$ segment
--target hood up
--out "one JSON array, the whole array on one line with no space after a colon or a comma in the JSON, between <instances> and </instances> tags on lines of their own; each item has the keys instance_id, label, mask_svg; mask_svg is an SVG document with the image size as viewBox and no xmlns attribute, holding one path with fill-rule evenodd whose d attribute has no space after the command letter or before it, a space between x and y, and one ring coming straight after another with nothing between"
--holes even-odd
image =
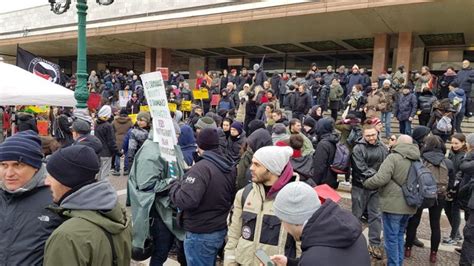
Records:
<instances>
[{"instance_id":1,"label":"hood up","mask_svg":"<svg viewBox=\"0 0 474 266\"><path fill-rule=\"evenodd\" d=\"M217 168L224 173L230 173L233 166L234 165L232 161L217 153L212 151L205 151L203 155L202 154L202 158L209 161L214 164Z\"/></svg>"},{"instance_id":2,"label":"hood up","mask_svg":"<svg viewBox=\"0 0 474 266\"><path fill-rule=\"evenodd\" d=\"M247 139L248 146L253 150L251 151L256 151L260 148L265 146L269 146L273 145L272 140L272 138L269 132L265 129L258 129L252 133Z\"/></svg>"},{"instance_id":3,"label":"hood up","mask_svg":"<svg viewBox=\"0 0 474 266\"><path fill-rule=\"evenodd\" d=\"M322 205L307 222L303 229L302 240L302 248L303 252L308 249L314 246L321 246L337 248L347 248L354 244L358 239L362 233L362 228L360 222L348 211L344 210L331 200L327 199Z\"/></svg>"},{"instance_id":4,"label":"hood up","mask_svg":"<svg viewBox=\"0 0 474 266\"><path fill-rule=\"evenodd\" d=\"M398 153L404 157L405 158L412 160L419 160L420 158L420 152L418 146L415 144L410 144L402 143L394 146L393 151L394 152Z\"/></svg>"},{"instance_id":5,"label":"hood up","mask_svg":"<svg viewBox=\"0 0 474 266\"><path fill-rule=\"evenodd\" d=\"M429 152L424 152L422 155L423 159L436 166L442 165L441 164L441 163L445 158L444 154L440 151L427 151Z\"/></svg>"},{"instance_id":6,"label":"hood up","mask_svg":"<svg viewBox=\"0 0 474 266\"><path fill-rule=\"evenodd\" d=\"M332 133L334 129L334 124L332 119L326 117L321 119L316 123L315 132L318 136L321 136L330 133Z\"/></svg>"}]
</instances>

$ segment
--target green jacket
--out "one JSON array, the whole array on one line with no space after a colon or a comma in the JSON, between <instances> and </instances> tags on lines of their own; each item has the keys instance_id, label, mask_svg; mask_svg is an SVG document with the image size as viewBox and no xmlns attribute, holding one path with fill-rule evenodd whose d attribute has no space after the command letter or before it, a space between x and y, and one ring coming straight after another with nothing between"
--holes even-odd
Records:
<instances>
[{"instance_id":1,"label":"green jacket","mask_svg":"<svg viewBox=\"0 0 474 266\"><path fill-rule=\"evenodd\" d=\"M331 85L330 87L329 96L329 100L332 101L341 101L344 93L343 88L342 89L341 85Z\"/></svg>"},{"instance_id":2,"label":"green jacket","mask_svg":"<svg viewBox=\"0 0 474 266\"><path fill-rule=\"evenodd\" d=\"M406 181L411 163L413 161L420 160L420 152L416 144L399 144L394 147L393 151L384 161L380 167L376 175L366 180L363 184L367 189L378 189L379 191L380 207L383 212L398 214L413 214L416 212L416 208L409 207L406 203L400 184L402 184Z\"/></svg>"},{"instance_id":3,"label":"green jacket","mask_svg":"<svg viewBox=\"0 0 474 266\"><path fill-rule=\"evenodd\" d=\"M64 199L58 207L52 207L50 208L67 220L53 232L46 242L44 260L44 265L48 266L65 265L88 265L93 266L112 265L112 251L110 242L107 236L106 231L110 234L117 257L118 266L130 265L131 257L131 222L126 213L126 209L118 203L116 190L105 180L87 185L76 191Z\"/></svg>"},{"instance_id":4,"label":"green jacket","mask_svg":"<svg viewBox=\"0 0 474 266\"><path fill-rule=\"evenodd\" d=\"M184 231L177 227L176 221L173 217L175 210L171 205L171 202L167 192L170 184L174 179L170 174L170 168L168 162L161 157L159 143L153 142L153 137L151 133L142 146L135 156L130 173L128 183L128 189L131 205L133 224L133 247L143 248L145 240L150 237L149 227L150 228L149 220L151 208L154 206L157 212L170 231L180 240L184 240ZM176 176L180 176L184 174L185 162L181 150L179 146L175 146L176 155L178 159L178 166L176 170ZM160 197L156 197L156 193L165 192Z\"/></svg>"}]
</instances>

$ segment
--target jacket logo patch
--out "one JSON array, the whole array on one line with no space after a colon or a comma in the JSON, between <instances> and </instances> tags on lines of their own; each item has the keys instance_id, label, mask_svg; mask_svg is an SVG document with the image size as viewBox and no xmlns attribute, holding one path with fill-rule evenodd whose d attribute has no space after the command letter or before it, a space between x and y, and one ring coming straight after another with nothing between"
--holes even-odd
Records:
<instances>
[{"instance_id":1,"label":"jacket logo patch","mask_svg":"<svg viewBox=\"0 0 474 266\"><path fill-rule=\"evenodd\" d=\"M193 177L188 176L185 180L185 183L193 184L195 182L195 178Z\"/></svg>"},{"instance_id":2,"label":"jacket logo patch","mask_svg":"<svg viewBox=\"0 0 474 266\"><path fill-rule=\"evenodd\" d=\"M40 221L45 222L49 222L50 220L49 216L43 215L38 217L37 217Z\"/></svg>"},{"instance_id":3,"label":"jacket logo patch","mask_svg":"<svg viewBox=\"0 0 474 266\"><path fill-rule=\"evenodd\" d=\"M244 239L248 240L250 237L252 233L251 230L252 229L248 226L243 226L242 231L242 235L243 239Z\"/></svg>"}]
</instances>

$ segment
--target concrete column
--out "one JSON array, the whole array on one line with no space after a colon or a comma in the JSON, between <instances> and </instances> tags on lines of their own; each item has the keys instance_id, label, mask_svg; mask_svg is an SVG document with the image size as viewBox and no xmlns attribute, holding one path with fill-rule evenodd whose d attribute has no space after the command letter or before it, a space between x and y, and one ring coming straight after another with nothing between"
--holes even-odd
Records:
<instances>
[{"instance_id":1,"label":"concrete column","mask_svg":"<svg viewBox=\"0 0 474 266\"><path fill-rule=\"evenodd\" d=\"M157 48L156 51L156 67L170 67L171 63L171 51L170 49L162 48Z\"/></svg>"},{"instance_id":2,"label":"concrete column","mask_svg":"<svg viewBox=\"0 0 474 266\"><path fill-rule=\"evenodd\" d=\"M396 58L396 67L403 65L405 66L405 71L409 72L411 67L411 58L413 47L413 37L412 32L400 32L398 38L398 46Z\"/></svg>"},{"instance_id":3,"label":"concrete column","mask_svg":"<svg viewBox=\"0 0 474 266\"><path fill-rule=\"evenodd\" d=\"M147 48L147 50L145 52L145 67L144 72L146 73L155 71L156 65L156 48Z\"/></svg>"},{"instance_id":4,"label":"concrete column","mask_svg":"<svg viewBox=\"0 0 474 266\"><path fill-rule=\"evenodd\" d=\"M196 72L199 70L204 71L205 69L205 62L206 62L205 58L199 57L190 57L189 60L189 79L188 81L190 85L190 88L194 88L196 80Z\"/></svg>"},{"instance_id":5,"label":"concrete column","mask_svg":"<svg viewBox=\"0 0 474 266\"><path fill-rule=\"evenodd\" d=\"M374 42L373 58L372 69L372 79L375 81L382 71L386 71L389 56L390 40L390 36L386 33L380 33L375 35Z\"/></svg>"}]
</instances>

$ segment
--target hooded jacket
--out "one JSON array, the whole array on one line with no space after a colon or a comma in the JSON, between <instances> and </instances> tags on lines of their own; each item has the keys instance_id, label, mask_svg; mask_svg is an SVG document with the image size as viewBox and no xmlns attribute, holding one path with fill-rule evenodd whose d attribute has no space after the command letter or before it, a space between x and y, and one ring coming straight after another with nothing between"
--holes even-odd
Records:
<instances>
[{"instance_id":1,"label":"hooded jacket","mask_svg":"<svg viewBox=\"0 0 474 266\"><path fill-rule=\"evenodd\" d=\"M401 186L406 181L412 161L420 160L420 152L416 144L408 144L402 143L394 146L391 154L389 154L380 167L378 172L372 177L364 181L363 186L368 189L378 189L379 192L380 208L382 212L397 214L413 214L416 212L416 208L408 206L404 197Z\"/></svg>"},{"instance_id":2,"label":"hooded jacket","mask_svg":"<svg viewBox=\"0 0 474 266\"><path fill-rule=\"evenodd\" d=\"M22 112L19 112L17 115L17 123L18 131L22 132L20 131L32 130L38 133L37 125L35 117L31 114Z\"/></svg>"},{"instance_id":3,"label":"hooded jacket","mask_svg":"<svg viewBox=\"0 0 474 266\"><path fill-rule=\"evenodd\" d=\"M133 127L133 124L131 118L127 116L120 116L115 119L112 123L112 125L114 129L116 139L116 143L117 147L121 148L123 145L124 139L129 129Z\"/></svg>"},{"instance_id":4,"label":"hooded jacket","mask_svg":"<svg viewBox=\"0 0 474 266\"><path fill-rule=\"evenodd\" d=\"M241 146L245 143L246 139L245 135L246 135L245 131L241 131L243 132L239 135L235 137L230 135L227 141L227 147L226 152L227 158L231 159L234 162L238 162L241 156L240 154Z\"/></svg>"},{"instance_id":5,"label":"hooded jacket","mask_svg":"<svg viewBox=\"0 0 474 266\"><path fill-rule=\"evenodd\" d=\"M152 132L141 148L137 153L132 165L128 181L130 203L132 215L133 227L133 248L143 249L145 240L150 237L150 213L157 212L166 226L173 234L180 241L184 240L184 231L176 224L176 209L171 203L169 195L170 184L175 178L170 173L169 163L162 158L160 148L160 144L153 141ZM175 147L177 162L175 169L176 176L182 176L184 173L184 159L178 146Z\"/></svg>"},{"instance_id":6,"label":"hooded jacket","mask_svg":"<svg viewBox=\"0 0 474 266\"><path fill-rule=\"evenodd\" d=\"M5 189L0 189L0 265L43 265L43 253L46 240L62 221L60 217L45 207L53 203L51 193L49 187L44 185L44 180L47 174L44 165L32 178L32 188L27 191L14 193L9 192Z\"/></svg>"},{"instance_id":7,"label":"hooded jacket","mask_svg":"<svg viewBox=\"0 0 474 266\"><path fill-rule=\"evenodd\" d=\"M345 265L370 265L370 259L367 250L367 243L365 238L362 233L362 228L359 221L348 211L343 209L328 198L312 216L304 226L301 238L302 255L299 261L299 265L304 266L322 266Z\"/></svg>"},{"instance_id":8,"label":"hooded jacket","mask_svg":"<svg viewBox=\"0 0 474 266\"><path fill-rule=\"evenodd\" d=\"M97 155L100 161L100 154L103 148L102 143L98 138L92 135L88 134L81 136L72 143L72 145L84 145L89 147L92 148Z\"/></svg>"},{"instance_id":9,"label":"hooded jacket","mask_svg":"<svg viewBox=\"0 0 474 266\"><path fill-rule=\"evenodd\" d=\"M319 141L313 156L313 163L314 173L313 177L314 181L317 185L327 184L333 188L338 188L337 174L333 172L330 168L330 166L333 162L336 150L336 144L339 140L339 137L333 133L334 128L332 124L332 119L325 118L318 121L316 125L316 132L319 138Z\"/></svg>"},{"instance_id":10,"label":"hooded jacket","mask_svg":"<svg viewBox=\"0 0 474 266\"><path fill-rule=\"evenodd\" d=\"M299 92L296 93L295 107L291 110L294 112L300 113L303 114L307 114L311 107L311 98L309 94L305 91L301 93Z\"/></svg>"},{"instance_id":11,"label":"hooded jacket","mask_svg":"<svg viewBox=\"0 0 474 266\"><path fill-rule=\"evenodd\" d=\"M130 265L131 255L131 238L132 238L130 218L126 215L126 209L118 203L116 192L107 179L84 186L63 199L59 206L53 210L67 220L53 232L46 243L44 259L44 265L68 265L72 262L78 265L112 265L112 253L111 244L107 237L106 232L111 236L115 251L117 255L117 265Z\"/></svg>"},{"instance_id":12,"label":"hooded jacket","mask_svg":"<svg viewBox=\"0 0 474 266\"><path fill-rule=\"evenodd\" d=\"M363 183L366 179L371 177L376 174L385 158L388 156L388 150L386 146L378 139L374 146L368 143L363 137L357 141L352 151L351 161L352 175L352 184L358 187L363 188Z\"/></svg>"},{"instance_id":13,"label":"hooded jacket","mask_svg":"<svg viewBox=\"0 0 474 266\"><path fill-rule=\"evenodd\" d=\"M102 150L100 154L101 157L110 157L114 155L119 153L119 151L117 147L113 128L111 124L109 122L98 119L97 122L94 132L94 135L101 141L102 145Z\"/></svg>"},{"instance_id":14,"label":"hooded jacket","mask_svg":"<svg viewBox=\"0 0 474 266\"><path fill-rule=\"evenodd\" d=\"M227 227L227 217L231 208L235 195L235 181L236 171L232 161L225 158L221 153L216 150L208 150L202 155L202 159L195 163L182 178L173 184L170 191L170 196L171 200L182 212L182 225L185 231L196 233L210 233L228 228Z\"/></svg>"},{"instance_id":15,"label":"hooded jacket","mask_svg":"<svg viewBox=\"0 0 474 266\"><path fill-rule=\"evenodd\" d=\"M185 161L188 166L192 165L194 160L193 155L196 151L197 149L196 140L194 136L194 133L191 127L187 125L183 125L180 129L181 129L181 133L179 136L178 140L178 144L181 148L184 158Z\"/></svg>"},{"instance_id":16,"label":"hooded jacket","mask_svg":"<svg viewBox=\"0 0 474 266\"><path fill-rule=\"evenodd\" d=\"M263 184L251 183L252 187L242 205L242 199L245 188L238 191L236 196L234 202L230 224L228 228L228 240L224 250L224 266L245 265L259 265L259 261L254 254L257 249L263 249L268 255L283 254L289 257L296 257L296 249L294 240L284 229L279 219L275 215L273 209L273 203L277 193L288 183L293 179L293 167L288 167L289 163L280 176L277 182L270 189L267 194Z\"/></svg>"},{"instance_id":17,"label":"hooded jacket","mask_svg":"<svg viewBox=\"0 0 474 266\"><path fill-rule=\"evenodd\" d=\"M434 150L430 151L427 151L422 153L422 159L427 162L428 162L437 167L440 167L443 161L445 163L448 170L448 188L452 188L454 186L455 174L453 163L450 159L445 158L445 154L442 151L438 150Z\"/></svg>"},{"instance_id":18,"label":"hooded jacket","mask_svg":"<svg viewBox=\"0 0 474 266\"><path fill-rule=\"evenodd\" d=\"M273 146L272 139L268 131L264 129L258 129L250 135L247 139L248 146L246 150L242 156L237 166L237 171L236 186L237 190L238 190L246 186L250 181L251 177L249 168L250 168L252 158L255 151L262 147L267 146Z\"/></svg>"}]
</instances>

